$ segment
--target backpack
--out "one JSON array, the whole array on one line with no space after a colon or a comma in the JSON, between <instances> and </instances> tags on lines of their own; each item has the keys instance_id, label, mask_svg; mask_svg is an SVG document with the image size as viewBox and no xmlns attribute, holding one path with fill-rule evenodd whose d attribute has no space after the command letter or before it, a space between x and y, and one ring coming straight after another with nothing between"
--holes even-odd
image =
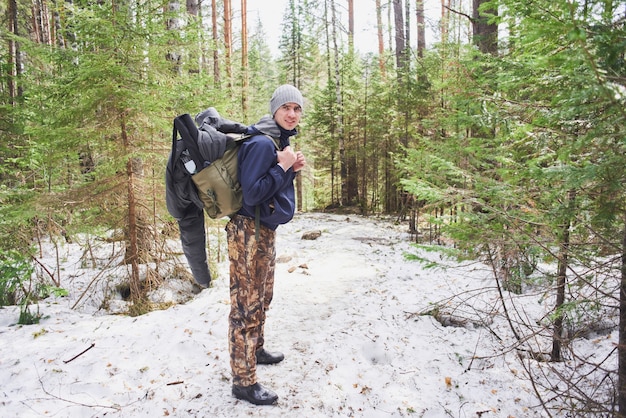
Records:
<instances>
[{"instance_id":1,"label":"backpack","mask_svg":"<svg viewBox=\"0 0 626 418\"><path fill-rule=\"evenodd\" d=\"M225 142L213 148L217 150L212 157L212 161L207 161L203 158L198 145L203 129L209 129L203 124L198 128L189 114L184 114L174 118L173 129L173 150L179 140L183 141L186 151L180 154L185 167L189 172L205 211L210 218L216 219L235 214L242 206L242 192L238 177L238 152L242 143L254 135L249 134L221 133L215 130L210 133L215 140ZM278 140L266 135L274 144L279 149Z\"/></svg>"}]
</instances>

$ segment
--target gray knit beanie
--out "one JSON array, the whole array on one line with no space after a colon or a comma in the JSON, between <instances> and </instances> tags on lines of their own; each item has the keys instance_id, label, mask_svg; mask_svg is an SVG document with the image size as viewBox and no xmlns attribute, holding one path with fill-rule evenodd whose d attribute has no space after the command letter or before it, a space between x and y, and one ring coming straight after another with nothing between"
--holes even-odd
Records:
<instances>
[{"instance_id":1,"label":"gray knit beanie","mask_svg":"<svg viewBox=\"0 0 626 418\"><path fill-rule=\"evenodd\" d=\"M301 93L297 88L289 84L285 84L278 87L274 92L270 101L270 109L272 117L278 109L283 105L287 103L295 103L299 105L303 108L304 106L304 102L303 97Z\"/></svg>"}]
</instances>

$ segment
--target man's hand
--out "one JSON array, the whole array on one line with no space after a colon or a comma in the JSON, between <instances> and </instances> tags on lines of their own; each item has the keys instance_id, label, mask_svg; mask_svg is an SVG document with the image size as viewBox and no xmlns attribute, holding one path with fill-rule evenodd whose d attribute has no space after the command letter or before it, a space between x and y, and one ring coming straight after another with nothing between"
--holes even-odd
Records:
<instances>
[{"instance_id":1,"label":"man's hand","mask_svg":"<svg viewBox=\"0 0 626 418\"><path fill-rule=\"evenodd\" d=\"M295 164L298 158L296 153L292 150L290 146L286 146L282 151L277 151L277 158L278 164L282 167L285 172Z\"/></svg>"},{"instance_id":2,"label":"man's hand","mask_svg":"<svg viewBox=\"0 0 626 418\"><path fill-rule=\"evenodd\" d=\"M306 164L306 160L302 152L297 150L296 155L296 160L292 167L294 171L294 172L298 172L304 168Z\"/></svg>"}]
</instances>

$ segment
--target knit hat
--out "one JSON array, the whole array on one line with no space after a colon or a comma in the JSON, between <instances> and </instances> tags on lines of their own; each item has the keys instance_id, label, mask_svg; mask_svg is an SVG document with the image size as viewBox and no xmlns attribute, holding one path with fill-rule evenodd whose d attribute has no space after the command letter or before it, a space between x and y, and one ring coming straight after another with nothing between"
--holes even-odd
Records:
<instances>
[{"instance_id":1,"label":"knit hat","mask_svg":"<svg viewBox=\"0 0 626 418\"><path fill-rule=\"evenodd\" d=\"M297 103L300 107L304 107L304 102L303 97L301 93L297 88L289 84L285 84L278 87L274 92L270 101L270 109L272 117L278 109L283 105L287 103Z\"/></svg>"}]
</instances>

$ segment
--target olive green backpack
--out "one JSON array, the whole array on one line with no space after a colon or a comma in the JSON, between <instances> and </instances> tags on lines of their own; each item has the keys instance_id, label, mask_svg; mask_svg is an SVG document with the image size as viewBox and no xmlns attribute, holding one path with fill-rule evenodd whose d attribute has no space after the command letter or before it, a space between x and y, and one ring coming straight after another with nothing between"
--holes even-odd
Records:
<instances>
[{"instance_id":1,"label":"olive green backpack","mask_svg":"<svg viewBox=\"0 0 626 418\"><path fill-rule=\"evenodd\" d=\"M242 192L238 177L238 152L242 143L254 135L229 133L225 134L232 140L228 142L223 155L213 161L206 167L200 153L197 142L198 134L198 128L189 114L185 114L174 118L173 139L173 146L179 140L183 140L190 158L193 162L197 171L191 169L191 179L195 185L200 199L208 216L214 219L233 215L242 207ZM275 147L279 149L278 141L266 135L274 143Z\"/></svg>"}]
</instances>

